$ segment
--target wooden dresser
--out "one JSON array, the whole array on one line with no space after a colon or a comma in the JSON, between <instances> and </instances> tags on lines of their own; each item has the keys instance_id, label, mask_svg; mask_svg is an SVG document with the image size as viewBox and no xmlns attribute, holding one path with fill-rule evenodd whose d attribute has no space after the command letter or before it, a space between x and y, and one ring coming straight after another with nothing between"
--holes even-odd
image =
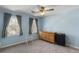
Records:
<instances>
[{"instance_id":1,"label":"wooden dresser","mask_svg":"<svg viewBox=\"0 0 79 59\"><path fill-rule=\"evenodd\" d=\"M55 33L51 32L41 32L39 33L40 35L40 39L53 43L55 43Z\"/></svg>"}]
</instances>

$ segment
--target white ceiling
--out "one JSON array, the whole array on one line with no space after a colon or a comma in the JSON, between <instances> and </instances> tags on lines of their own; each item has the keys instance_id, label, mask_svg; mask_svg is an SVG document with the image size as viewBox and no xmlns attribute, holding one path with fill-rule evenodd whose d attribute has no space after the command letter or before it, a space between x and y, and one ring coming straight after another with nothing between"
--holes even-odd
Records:
<instances>
[{"instance_id":1,"label":"white ceiling","mask_svg":"<svg viewBox=\"0 0 79 59\"><path fill-rule=\"evenodd\" d=\"M36 16L40 16L40 14L34 14L30 11L34 10L34 9L39 7L39 5L1 5L0 8L1 11L11 10L12 11L22 13L26 13ZM48 12L44 15L47 15L56 14L61 11L72 9L74 8L72 7L79 8L79 6L71 6L59 5L42 5L45 6L47 8L54 8L54 11Z\"/></svg>"}]
</instances>

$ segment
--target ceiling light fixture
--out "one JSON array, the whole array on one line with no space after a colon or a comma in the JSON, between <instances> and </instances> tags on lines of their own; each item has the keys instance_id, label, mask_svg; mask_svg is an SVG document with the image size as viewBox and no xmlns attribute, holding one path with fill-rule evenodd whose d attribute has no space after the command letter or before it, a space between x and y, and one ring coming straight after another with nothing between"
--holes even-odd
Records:
<instances>
[{"instance_id":1,"label":"ceiling light fixture","mask_svg":"<svg viewBox=\"0 0 79 59\"><path fill-rule=\"evenodd\" d=\"M46 14L45 13L49 11L53 11L55 9L51 8L47 9L45 8L47 7L41 6L36 10L32 10L32 13L38 13L42 16Z\"/></svg>"},{"instance_id":2,"label":"ceiling light fixture","mask_svg":"<svg viewBox=\"0 0 79 59\"><path fill-rule=\"evenodd\" d=\"M40 9L40 14L43 16L45 13L45 9L46 8L42 7Z\"/></svg>"},{"instance_id":3,"label":"ceiling light fixture","mask_svg":"<svg viewBox=\"0 0 79 59\"><path fill-rule=\"evenodd\" d=\"M42 17L45 13L45 11L41 12L40 11L40 15L42 15Z\"/></svg>"}]
</instances>

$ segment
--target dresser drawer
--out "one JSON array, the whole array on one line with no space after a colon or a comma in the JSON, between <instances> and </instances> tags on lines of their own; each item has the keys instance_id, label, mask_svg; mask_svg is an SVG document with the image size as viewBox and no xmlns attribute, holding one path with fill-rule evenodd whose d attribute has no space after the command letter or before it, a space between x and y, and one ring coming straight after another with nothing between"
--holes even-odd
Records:
<instances>
[{"instance_id":1,"label":"dresser drawer","mask_svg":"<svg viewBox=\"0 0 79 59\"><path fill-rule=\"evenodd\" d=\"M52 42L54 43L55 41L55 33L49 32L41 32L40 34L40 38L47 41Z\"/></svg>"}]
</instances>

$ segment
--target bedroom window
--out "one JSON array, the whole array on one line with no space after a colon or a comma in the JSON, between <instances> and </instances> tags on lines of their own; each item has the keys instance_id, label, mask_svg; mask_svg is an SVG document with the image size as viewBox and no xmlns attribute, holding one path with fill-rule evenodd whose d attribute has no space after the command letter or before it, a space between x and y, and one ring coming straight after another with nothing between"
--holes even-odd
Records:
<instances>
[{"instance_id":1,"label":"bedroom window","mask_svg":"<svg viewBox=\"0 0 79 59\"><path fill-rule=\"evenodd\" d=\"M36 33L38 33L38 19L36 18L29 18L29 34Z\"/></svg>"},{"instance_id":2,"label":"bedroom window","mask_svg":"<svg viewBox=\"0 0 79 59\"><path fill-rule=\"evenodd\" d=\"M8 25L6 29L7 33L7 37L8 36L20 35L20 29L17 18L16 16L11 16L11 18Z\"/></svg>"},{"instance_id":3,"label":"bedroom window","mask_svg":"<svg viewBox=\"0 0 79 59\"><path fill-rule=\"evenodd\" d=\"M33 19L32 27L31 31L32 29L32 33L37 33L37 28L35 19Z\"/></svg>"}]
</instances>

